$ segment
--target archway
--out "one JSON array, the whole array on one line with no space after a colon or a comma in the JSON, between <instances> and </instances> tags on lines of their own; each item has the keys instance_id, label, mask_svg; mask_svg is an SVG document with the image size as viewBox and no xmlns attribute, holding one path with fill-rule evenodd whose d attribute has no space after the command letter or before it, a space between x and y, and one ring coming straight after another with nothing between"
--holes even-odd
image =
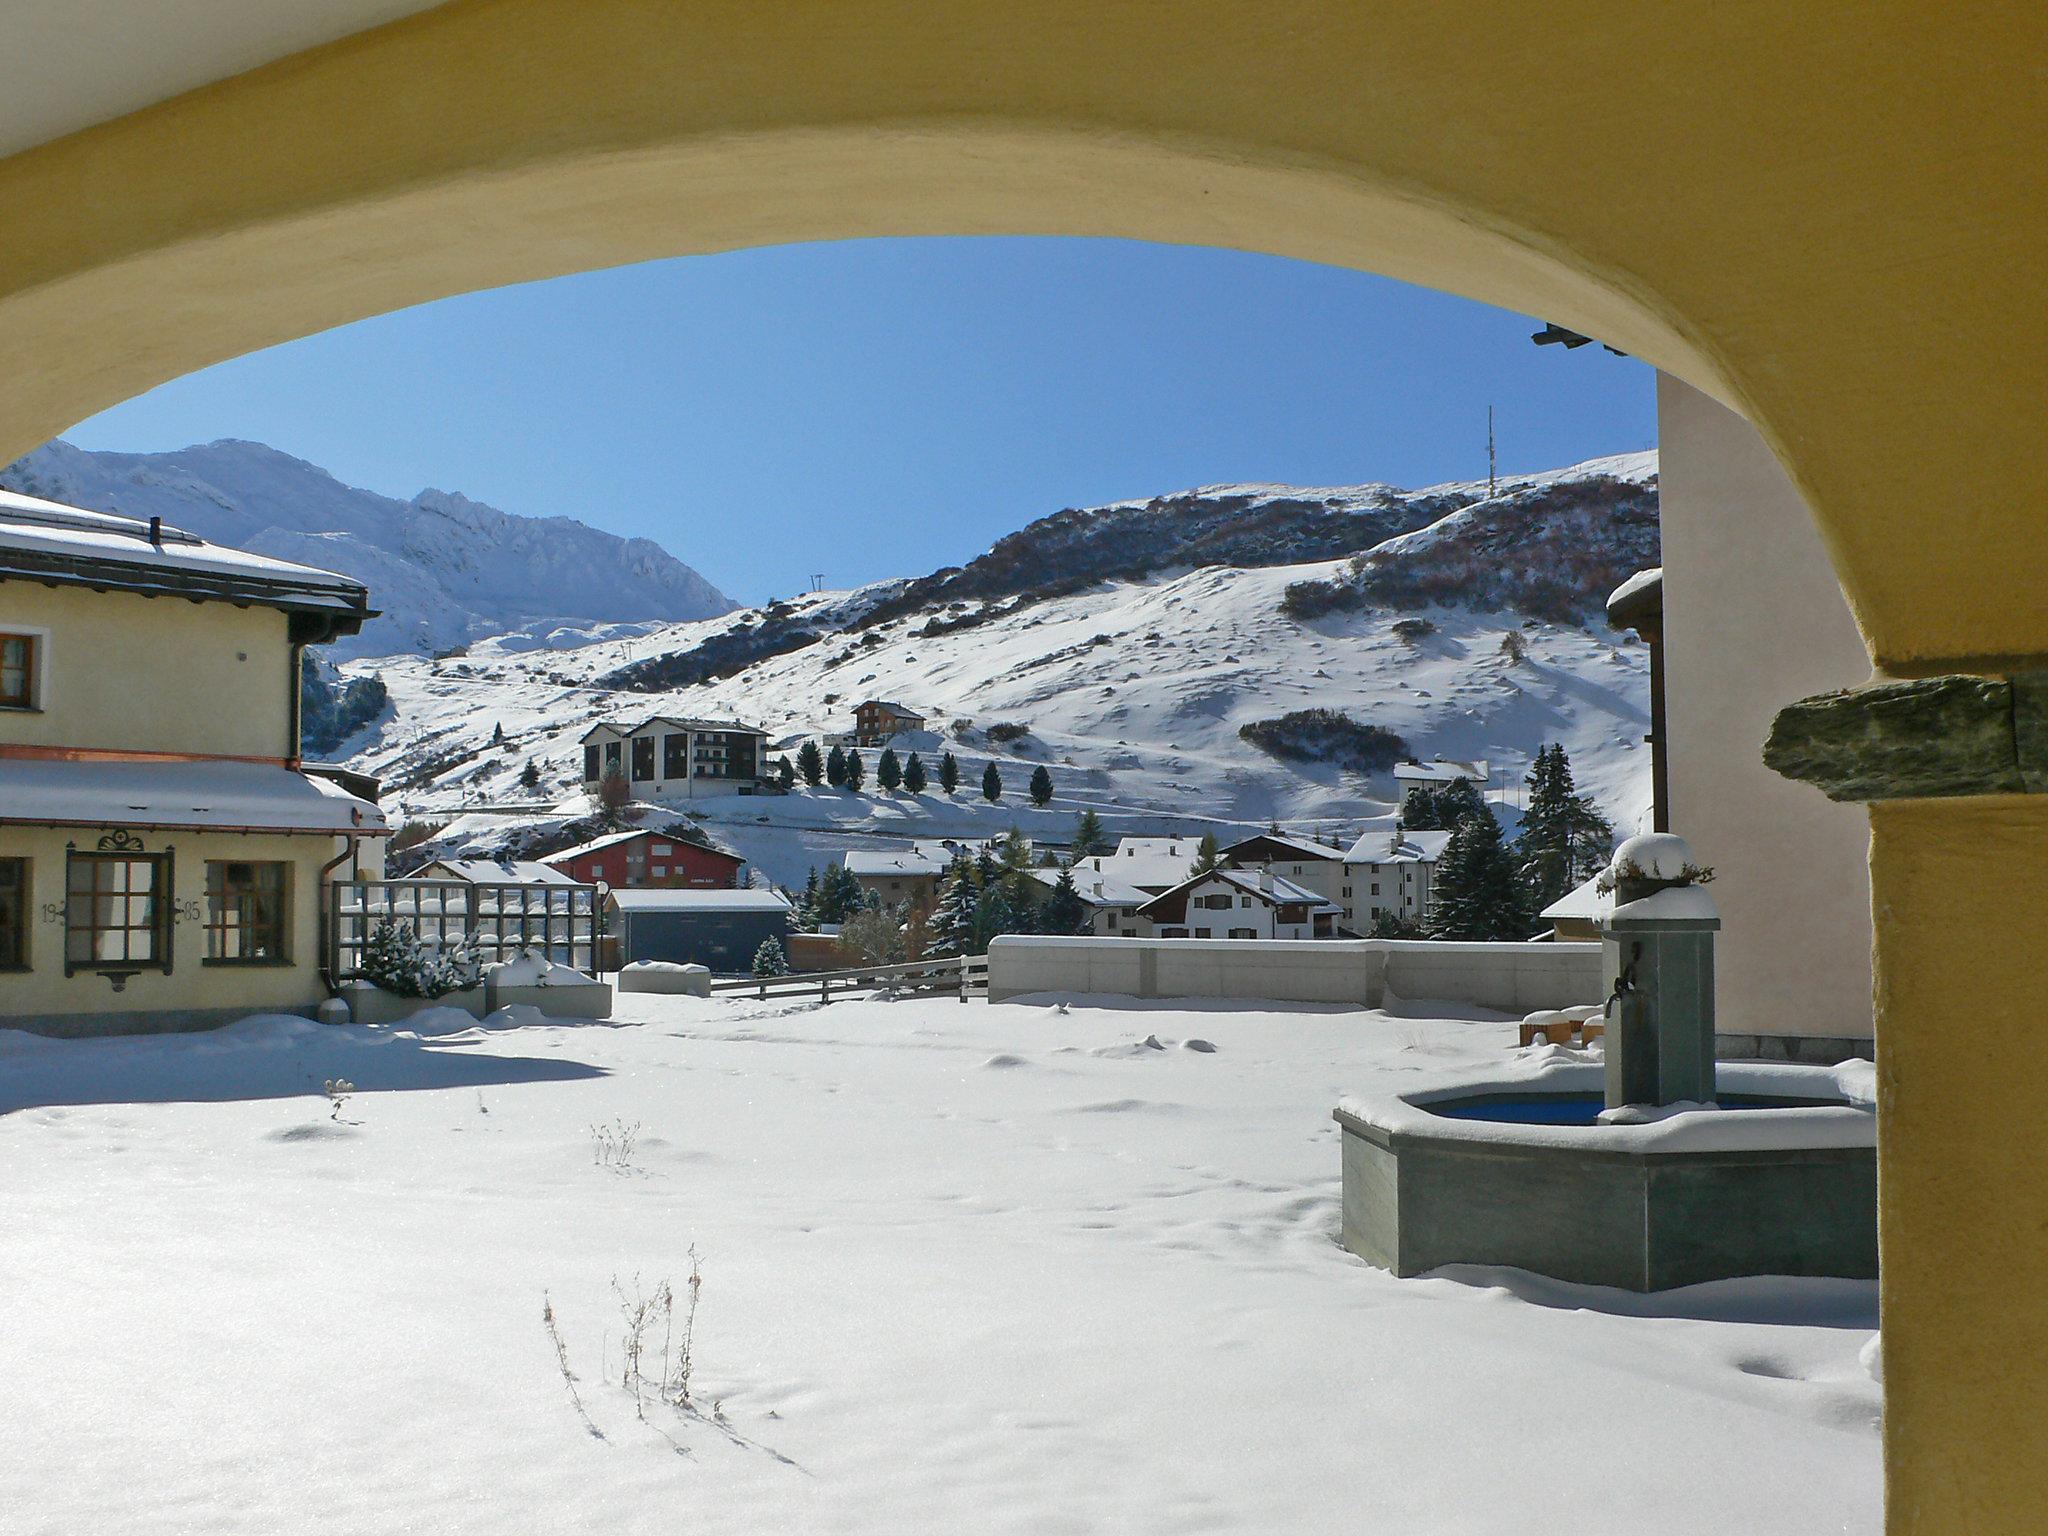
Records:
<instances>
[{"instance_id":1,"label":"archway","mask_svg":"<svg viewBox=\"0 0 2048 1536\"><path fill-rule=\"evenodd\" d=\"M2032 498L2031 421L2048 390L2036 251L2044 212L2039 14L2018 6L1948 18L1932 39L1923 8L1897 3L1790 21L1779 8L1698 5L1677 16L1605 0L1546 7L1284 3L923 5L906 0L674 8L641 0L458 0L0 161L10 240L0 259L0 331L12 344L0 391L0 460L96 409L203 363L381 310L478 286L661 255L803 238L912 232L1104 234L1244 246L1367 268L1549 316L1641 355L1743 411L1779 454L1821 525L1875 660L1896 674L2040 667L2048 656L2048 548ZM2039 797L1981 791L1880 805L1873 817L1883 1101L1892 1518L1897 1529L2018 1527L2033 1516L2048 1377L2014 1372L2048 1340L2033 1299L2047 1280L2041 1170L2007 1129L2048 1087L2031 1035L2038 1008L2032 937L2048 926L2048 808ZM1942 1037L1954 1020L1968 1021L1970 1050Z\"/></svg>"}]
</instances>

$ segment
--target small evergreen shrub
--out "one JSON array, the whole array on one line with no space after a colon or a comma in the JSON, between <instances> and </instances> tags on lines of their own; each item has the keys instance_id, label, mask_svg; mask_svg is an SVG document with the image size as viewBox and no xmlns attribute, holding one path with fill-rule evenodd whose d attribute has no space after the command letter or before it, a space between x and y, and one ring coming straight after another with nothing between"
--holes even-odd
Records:
<instances>
[{"instance_id":1,"label":"small evergreen shrub","mask_svg":"<svg viewBox=\"0 0 2048 1536\"><path fill-rule=\"evenodd\" d=\"M473 950L466 944L449 951L425 943L410 925L387 917L381 920L372 931L363 953L362 968L366 978L382 989L401 997L435 999L477 984L481 969Z\"/></svg>"}]
</instances>

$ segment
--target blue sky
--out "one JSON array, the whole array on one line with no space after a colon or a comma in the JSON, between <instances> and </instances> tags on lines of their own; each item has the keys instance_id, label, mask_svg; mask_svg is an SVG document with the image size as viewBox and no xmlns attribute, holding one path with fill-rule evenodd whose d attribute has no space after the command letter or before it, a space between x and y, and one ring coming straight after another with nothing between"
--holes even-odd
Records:
<instances>
[{"instance_id":1,"label":"blue sky","mask_svg":"<svg viewBox=\"0 0 2048 1536\"><path fill-rule=\"evenodd\" d=\"M1370 275L1245 253L1100 240L955 238L822 243L680 259L470 295L373 319L202 370L80 424L65 436L85 447L157 451L228 436L264 441L382 493L406 498L425 486L459 491L517 513L572 515L609 530L654 538L746 603L801 590L815 571L834 587L961 562L1035 517L1070 507L1224 481L1422 484L1484 475L1486 407L1495 405L1502 471L1535 470L1655 443L1652 371L1597 348L1532 347L1535 320Z\"/></svg>"}]
</instances>

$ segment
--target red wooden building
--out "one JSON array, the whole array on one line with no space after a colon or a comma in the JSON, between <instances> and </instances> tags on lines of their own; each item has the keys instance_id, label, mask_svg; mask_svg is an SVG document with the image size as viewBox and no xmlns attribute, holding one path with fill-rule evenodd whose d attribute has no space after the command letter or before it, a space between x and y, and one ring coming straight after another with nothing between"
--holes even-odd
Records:
<instances>
[{"instance_id":1,"label":"red wooden building","mask_svg":"<svg viewBox=\"0 0 2048 1536\"><path fill-rule=\"evenodd\" d=\"M735 854L682 840L669 834L646 830L634 830L611 834L551 856L542 861L585 884L601 880L618 889L662 888L731 888L739 885L745 861Z\"/></svg>"}]
</instances>

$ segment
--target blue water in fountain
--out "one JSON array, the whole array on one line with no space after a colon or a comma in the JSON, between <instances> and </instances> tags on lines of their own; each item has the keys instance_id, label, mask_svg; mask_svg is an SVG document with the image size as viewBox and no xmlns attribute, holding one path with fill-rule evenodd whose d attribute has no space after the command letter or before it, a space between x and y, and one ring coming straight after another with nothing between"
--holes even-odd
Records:
<instances>
[{"instance_id":1,"label":"blue water in fountain","mask_svg":"<svg viewBox=\"0 0 2048 1536\"><path fill-rule=\"evenodd\" d=\"M1522 1096L1493 1096L1433 1102L1418 1106L1448 1118L1505 1123L1592 1126L1605 1105L1602 1093L1557 1093ZM1729 1094L1717 1097L1722 1109L1762 1110L1822 1106L1842 1102L1834 1099L1792 1098Z\"/></svg>"}]
</instances>

